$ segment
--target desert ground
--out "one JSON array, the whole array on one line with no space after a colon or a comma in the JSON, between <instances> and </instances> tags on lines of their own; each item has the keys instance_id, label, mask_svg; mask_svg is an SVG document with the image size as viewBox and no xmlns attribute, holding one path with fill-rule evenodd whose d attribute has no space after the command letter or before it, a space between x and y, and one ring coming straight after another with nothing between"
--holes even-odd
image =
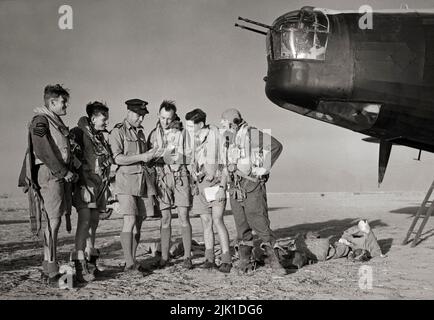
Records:
<instances>
[{"instance_id":1,"label":"desert ground","mask_svg":"<svg viewBox=\"0 0 434 320\"><path fill-rule=\"evenodd\" d=\"M268 194L270 224L279 239L309 231L317 231L323 237L334 236L337 240L345 229L355 224L361 218L368 219L386 257L373 259L367 262L353 262L344 258L311 264L297 270L289 270L285 277L274 277L266 265L247 275L239 275L235 268L227 275L214 270L209 271L199 268L204 258L196 249L193 261L195 268L187 271L182 269L179 258L174 260L174 264L166 269L156 270L143 276L127 276L122 273L122 253L118 235L122 224L122 218L115 213L107 220L101 221L96 244L101 252L102 275L96 281L71 289L58 289L45 287L40 280L40 266L42 258L39 241L32 236L28 221L27 198L2 195L0 201L0 299L251 299L434 299L434 217L430 219L424 230L422 240L415 248L401 244L416 211L424 196L424 192L330 193ZM159 220L144 222L142 229L142 240L138 250L138 259L143 265L154 259L148 250L150 243L157 242L159 237ZM64 223L60 234L59 255L62 263L67 263L73 246L76 218L75 211L72 217L73 229L71 234L66 233ZM359 270L362 265L372 267L372 288L359 287ZM202 239L200 217L192 217L193 237L200 245ZM231 239L235 239L236 232L232 214L228 206L225 216ZM179 224L176 217L173 221L173 239L180 238ZM235 267L238 261L234 258Z\"/></svg>"}]
</instances>

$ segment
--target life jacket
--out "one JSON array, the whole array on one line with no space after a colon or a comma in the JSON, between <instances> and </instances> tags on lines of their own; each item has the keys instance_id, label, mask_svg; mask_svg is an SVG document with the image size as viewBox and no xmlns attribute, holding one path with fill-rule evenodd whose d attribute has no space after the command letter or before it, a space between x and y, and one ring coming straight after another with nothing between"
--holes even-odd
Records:
<instances>
[{"instance_id":1,"label":"life jacket","mask_svg":"<svg viewBox=\"0 0 434 320\"><path fill-rule=\"evenodd\" d=\"M371 230L367 221L363 221L363 223L360 223L356 226L351 227L343 232L342 238L350 242L352 250L361 249L366 250L370 253L371 257L380 256L382 253L374 232ZM367 225L366 231L362 231L364 225Z\"/></svg>"},{"instance_id":2,"label":"life jacket","mask_svg":"<svg viewBox=\"0 0 434 320\"><path fill-rule=\"evenodd\" d=\"M83 170L92 172L104 178L108 177L109 170L112 163L111 151L106 138L104 137L103 132L96 132L91 125L88 118L84 116L79 119L77 127L73 128L71 131L75 142L79 148L79 158L83 164ZM87 163L86 159L84 140L86 137L91 143L92 147L92 151L95 156L95 163Z\"/></svg>"},{"instance_id":3,"label":"life jacket","mask_svg":"<svg viewBox=\"0 0 434 320\"><path fill-rule=\"evenodd\" d=\"M186 164L187 160L186 161L185 135L185 131L182 127L182 123L178 120L174 120L165 131L162 127L158 121L153 133L153 139L151 142L154 148L162 148L170 151L161 158L156 160L155 163L163 166L166 171L176 172L180 170L183 164Z\"/></svg>"},{"instance_id":4,"label":"life jacket","mask_svg":"<svg viewBox=\"0 0 434 320\"><path fill-rule=\"evenodd\" d=\"M260 141L259 146L252 146L251 141L251 136L252 132L260 132L258 129L251 127L245 122L244 122L239 129L236 134L233 140L233 143L230 144L227 153L228 161L228 165L235 165L237 170L238 170L243 174L247 176L251 175L252 169L256 167L261 169L264 165L264 159L263 142Z\"/></svg>"},{"instance_id":5,"label":"life jacket","mask_svg":"<svg viewBox=\"0 0 434 320\"><path fill-rule=\"evenodd\" d=\"M221 139L219 129L213 125L209 125L206 131L201 131L205 134L199 134L199 137L190 137L191 150L192 154L192 171L197 175L203 175L216 176L220 173L219 170L219 165L221 161L221 156L220 152L222 151Z\"/></svg>"}]
</instances>

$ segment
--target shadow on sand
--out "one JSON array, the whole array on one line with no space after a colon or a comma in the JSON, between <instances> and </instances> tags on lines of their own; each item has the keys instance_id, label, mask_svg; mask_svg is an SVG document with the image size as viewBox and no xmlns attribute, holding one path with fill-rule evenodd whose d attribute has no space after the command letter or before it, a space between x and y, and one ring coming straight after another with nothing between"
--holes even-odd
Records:
<instances>
[{"instance_id":1,"label":"shadow on sand","mask_svg":"<svg viewBox=\"0 0 434 320\"><path fill-rule=\"evenodd\" d=\"M277 229L274 232L277 238L295 237L298 234L303 234L309 231L319 233L320 238L330 238L330 243L333 243L339 240L345 230L357 224L358 219L350 218L338 220L337 219L321 222L300 224L289 227ZM375 232L375 228L388 226L387 224L378 219L376 220L369 221L369 224L373 230L377 238L383 253L387 253L390 249L393 242L393 238L381 239L381 235Z\"/></svg>"},{"instance_id":2,"label":"shadow on sand","mask_svg":"<svg viewBox=\"0 0 434 320\"><path fill-rule=\"evenodd\" d=\"M393 213L404 214L415 215L417 212L420 206L414 206L410 207L406 207L393 210L389 211L389 212ZM433 216L434 216L434 212L430 215Z\"/></svg>"},{"instance_id":3,"label":"shadow on sand","mask_svg":"<svg viewBox=\"0 0 434 320\"><path fill-rule=\"evenodd\" d=\"M300 224L274 230L276 237L281 238L291 237L311 231L315 231L319 233L320 237L325 238L330 237L331 244L338 240L342 234L344 230L356 224L358 220L353 218L347 218L345 219L335 219L322 222ZM0 244L0 252L12 252L18 250L38 249L41 253L21 257L9 260L1 260L0 271L7 271L23 269L32 266L40 266L42 259L41 243L38 239L34 241L18 242ZM101 259L123 259L122 248L119 241L114 240L107 246L100 248L101 252ZM384 254L390 250L394 239L381 239L381 235L376 233L377 238ZM70 236L59 240L59 247L74 243L74 237ZM96 236L100 238L118 236L121 231L109 231L111 232L100 233ZM103 277L112 277L121 270L121 267L117 268L110 267ZM382 227L388 225L377 219L369 222L374 231L376 227ZM69 252L59 252L59 261L69 261ZM141 241L141 244L160 241L159 236L152 238L146 238ZM201 237L203 233L199 232L192 237ZM434 235L433 229L428 236ZM274 208L276 211L280 208ZM175 237L171 240L175 241ZM140 256L144 255L141 252ZM142 262L146 263L147 260Z\"/></svg>"},{"instance_id":4,"label":"shadow on sand","mask_svg":"<svg viewBox=\"0 0 434 320\"><path fill-rule=\"evenodd\" d=\"M409 207L405 207L389 211L392 213L404 214L408 214L411 215L410 219L413 220L413 219L420 207L421 206L413 206ZM423 231L417 244L419 244L423 242L434 235L434 229L429 229L431 230L425 230ZM421 224L422 221L424 216L427 212L428 208L422 214L420 218L415 227L414 231L416 232ZM409 243L413 241L413 238L410 238L408 242ZM431 214L430 220L432 216L434 216L434 210ZM410 223L409 226L407 227L410 227Z\"/></svg>"},{"instance_id":5,"label":"shadow on sand","mask_svg":"<svg viewBox=\"0 0 434 320\"><path fill-rule=\"evenodd\" d=\"M36 239L31 241L13 242L0 244L0 254L5 252L10 253L14 251L21 250L38 249L42 249L42 240L36 237L33 238ZM59 238L58 243L58 247L66 245L74 244L75 240L75 236L70 235L70 236L63 237ZM119 235L120 231L109 231L111 232L97 233L97 238L101 238L114 236Z\"/></svg>"},{"instance_id":6,"label":"shadow on sand","mask_svg":"<svg viewBox=\"0 0 434 320\"><path fill-rule=\"evenodd\" d=\"M417 245L418 245L423 242L430 238L430 237L434 236L434 227L433 229L427 230L421 233L419 240L416 244ZM410 237L406 244L412 243L414 239L414 236ZM415 229L414 231L417 231L417 227L420 225L418 224Z\"/></svg>"},{"instance_id":7,"label":"shadow on sand","mask_svg":"<svg viewBox=\"0 0 434 320\"><path fill-rule=\"evenodd\" d=\"M0 220L0 225L4 225L17 224L29 223L29 221L27 220Z\"/></svg>"}]
</instances>

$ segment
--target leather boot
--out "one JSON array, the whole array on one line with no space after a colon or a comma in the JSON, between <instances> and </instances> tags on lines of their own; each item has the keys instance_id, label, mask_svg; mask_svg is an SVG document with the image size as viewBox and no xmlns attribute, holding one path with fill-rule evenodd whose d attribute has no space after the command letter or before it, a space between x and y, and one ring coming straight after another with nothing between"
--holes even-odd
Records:
<instances>
[{"instance_id":1,"label":"leather boot","mask_svg":"<svg viewBox=\"0 0 434 320\"><path fill-rule=\"evenodd\" d=\"M239 247L239 253L240 259L238 267L239 271L243 273L247 273L248 272L254 270L254 264L251 260L251 257L253 246L241 245Z\"/></svg>"},{"instance_id":2,"label":"leather boot","mask_svg":"<svg viewBox=\"0 0 434 320\"><path fill-rule=\"evenodd\" d=\"M80 283L85 283L91 281L93 281L95 278L93 274L89 272L88 265L87 267L87 262L84 256L84 252L80 250L76 251L72 251L71 254L70 259L74 264L76 276L76 281Z\"/></svg>"},{"instance_id":3,"label":"leather boot","mask_svg":"<svg viewBox=\"0 0 434 320\"><path fill-rule=\"evenodd\" d=\"M274 274L281 276L287 274L286 270L283 267L280 263L278 255L272 247L271 244L266 243L260 246L265 250L267 257L265 260L265 263L270 265L272 269Z\"/></svg>"},{"instance_id":4,"label":"leather boot","mask_svg":"<svg viewBox=\"0 0 434 320\"><path fill-rule=\"evenodd\" d=\"M215 260L214 249L206 249L205 252L205 261L203 265L202 266L203 269L212 269L216 268Z\"/></svg>"},{"instance_id":5,"label":"leather boot","mask_svg":"<svg viewBox=\"0 0 434 320\"><path fill-rule=\"evenodd\" d=\"M231 256L229 252L226 252L221 255L221 263L218 269L221 272L226 273L230 273L230 272L232 268Z\"/></svg>"},{"instance_id":6,"label":"leather boot","mask_svg":"<svg viewBox=\"0 0 434 320\"><path fill-rule=\"evenodd\" d=\"M44 260L42 263L41 280L44 283L46 283L49 277L48 272L48 261Z\"/></svg>"},{"instance_id":7,"label":"leather boot","mask_svg":"<svg viewBox=\"0 0 434 320\"><path fill-rule=\"evenodd\" d=\"M94 280L95 276L89 271L86 260L74 260L74 262L76 273L76 278L77 282L82 283L86 283Z\"/></svg>"},{"instance_id":8,"label":"leather boot","mask_svg":"<svg viewBox=\"0 0 434 320\"><path fill-rule=\"evenodd\" d=\"M59 288L59 284L58 281L61 276L61 275L59 272L59 267L57 263L58 262L47 262L47 273L46 284L51 287L55 288Z\"/></svg>"},{"instance_id":9,"label":"leather boot","mask_svg":"<svg viewBox=\"0 0 434 320\"><path fill-rule=\"evenodd\" d=\"M88 256L88 268L89 272L95 276L95 277L99 275L99 274L103 271L99 269L98 266L97 260L99 259L100 253L98 249L95 249L91 250Z\"/></svg>"}]
</instances>

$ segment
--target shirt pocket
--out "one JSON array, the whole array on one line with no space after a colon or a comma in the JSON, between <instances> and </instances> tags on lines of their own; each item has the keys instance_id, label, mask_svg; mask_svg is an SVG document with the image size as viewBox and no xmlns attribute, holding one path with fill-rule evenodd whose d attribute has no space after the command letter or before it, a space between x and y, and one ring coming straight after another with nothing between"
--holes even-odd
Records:
<instances>
[{"instance_id":1,"label":"shirt pocket","mask_svg":"<svg viewBox=\"0 0 434 320\"><path fill-rule=\"evenodd\" d=\"M126 155L135 155L139 153L139 142L137 138L133 137L125 137L125 145Z\"/></svg>"}]
</instances>

